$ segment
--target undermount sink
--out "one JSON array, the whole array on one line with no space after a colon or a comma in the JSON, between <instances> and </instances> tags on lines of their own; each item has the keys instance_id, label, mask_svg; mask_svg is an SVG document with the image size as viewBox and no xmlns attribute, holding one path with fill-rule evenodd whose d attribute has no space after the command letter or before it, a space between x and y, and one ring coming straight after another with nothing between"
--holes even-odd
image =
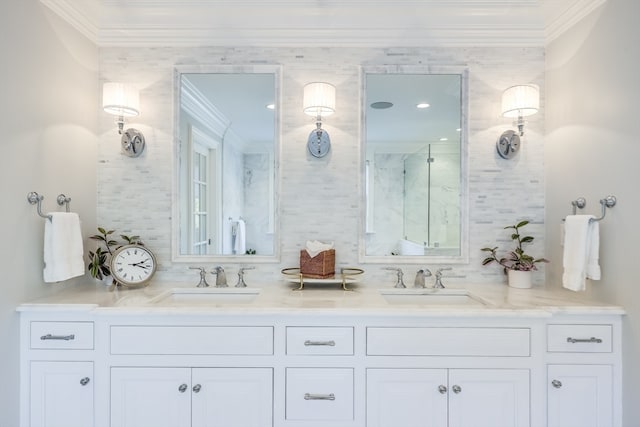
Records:
<instances>
[{"instance_id":1,"label":"undermount sink","mask_svg":"<svg viewBox=\"0 0 640 427\"><path fill-rule=\"evenodd\" d=\"M388 304L409 305L425 305L448 306L482 306L486 305L482 299L463 289L401 289L382 289L378 291Z\"/></svg>"},{"instance_id":2,"label":"undermount sink","mask_svg":"<svg viewBox=\"0 0 640 427\"><path fill-rule=\"evenodd\" d=\"M253 302L260 294L260 289L250 288L199 288L174 288L164 292L156 297L150 300L150 304L161 305L207 305L230 304L248 304Z\"/></svg>"}]
</instances>

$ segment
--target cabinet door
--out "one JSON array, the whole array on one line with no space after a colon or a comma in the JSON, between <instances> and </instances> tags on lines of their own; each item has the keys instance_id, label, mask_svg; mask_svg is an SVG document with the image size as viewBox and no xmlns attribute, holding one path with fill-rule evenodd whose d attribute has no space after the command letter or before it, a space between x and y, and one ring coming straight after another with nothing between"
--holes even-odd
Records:
<instances>
[{"instance_id":1,"label":"cabinet door","mask_svg":"<svg viewBox=\"0 0 640 427\"><path fill-rule=\"evenodd\" d=\"M195 368L192 375L192 413L193 427L265 427L272 426L272 392L273 374L271 368Z\"/></svg>"},{"instance_id":2,"label":"cabinet door","mask_svg":"<svg viewBox=\"0 0 640 427\"><path fill-rule=\"evenodd\" d=\"M190 409L191 401L191 370L187 368L130 368L120 367L111 369L111 427L191 427Z\"/></svg>"},{"instance_id":3,"label":"cabinet door","mask_svg":"<svg viewBox=\"0 0 640 427\"><path fill-rule=\"evenodd\" d=\"M451 369L449 373L449 427L526 427L530 425L529 370L503 369Z\"/></svg>"},{"instance_id":4,"label":"cabinet door","mask_svg":"<svg viewBox=\"0 0 640 427\"><path fill-rule=\"evenodd\" d=\"M30 368L30 427L84 427L93 426L94 405L93 380L93 362L32 362Z\"/></svg>"},{"instance_id":5,"label":"cabinet door","mask_svg":"<svg viewBox=\"0 0 640 427\"><path fill-rule=\"evenodd\" d=\"M548 413L548 427L604 427L613 425L612 402L612 368L608 365L548 365L548 387L547 391Z\"/></svg>"},{"instance_id":6,"label":"cabinet door","mask_svg":"<svg viewBox=\"0 0 640 427\"><path fill-rule=\"evenodd\" d=\"M447 425L447 371L443 369L367 369L367 427L441 427Z\"/></svg>"}]
</instances>

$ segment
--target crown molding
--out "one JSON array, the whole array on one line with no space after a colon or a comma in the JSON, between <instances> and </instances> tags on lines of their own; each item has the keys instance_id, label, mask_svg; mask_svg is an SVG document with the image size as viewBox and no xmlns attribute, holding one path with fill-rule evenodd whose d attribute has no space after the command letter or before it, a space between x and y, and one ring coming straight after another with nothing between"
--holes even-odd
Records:
<instances>
[{"instance_id":1,"label":"crown molding","mask_svg":"<svg viewBox=\"0 0 640 427\"><path fill-rule=\"evenodd\" d=\"M320 2L301 2L297 0L127 0L39 0L98 46L186 46L250 46L273 47L332 46L359 47L414 47L429 46L450 47L493 46L497 47L544 46L574 25L607 0L463 0L324 0Z\"/></svg>"}]
</instances>

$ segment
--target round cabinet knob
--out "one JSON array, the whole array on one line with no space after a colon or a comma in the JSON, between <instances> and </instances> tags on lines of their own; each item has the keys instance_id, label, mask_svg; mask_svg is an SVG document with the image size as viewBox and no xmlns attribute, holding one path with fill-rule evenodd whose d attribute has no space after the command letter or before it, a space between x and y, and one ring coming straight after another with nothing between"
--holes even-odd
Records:
<instances>
[{"instance_id":1,"label":"round cabinet knob","mask_svg":"<svg viewBox=\"0 0 640 427\"><path fill-rule=\"evenodd\" d=\"M199 384L195 384L197 385L194 385L192 389L194 393L198 393L201 389L201 385Z\"/></svg>"},{"instance_id":2,"label":"round cabinet knob","mask_svg":"<svg viewBox=\"0 0 640 427\"><path fill-rule=\"evenodd\" d=\"M80 380L80 384L83 386L85 386L90 382L90 378L89 377L85 377Z\"/></svg>"},{"instance_id":3,"label":"round cabinet knob","mask_svg":"<svg viewBox=\"0 0 640 427\"><path fill-rule=\"evenodd\" d=\"M178 389L180 393L184 393L187 389L188 388L187 384L181 384L178 388Z\"/></svg>"},{"instance_id":4,"label":"round cabinet knob","mask_svg":"<svg viewBox=\"0 0 640 427\"><path fill-rule=\"evenodd\" d=\"M444 394L448 393L447 392L447 387L443 385L439 385L438 388L439 393Z\"/></svg>"},{"instance_id":5,"label":"round cabinet knob","mask_svg":"<svg viewBox=\"0 0 640 427\"><path fill-rule=\"evenodd\" d=\"M460 386L458 385L454 385L452 388L453 392L457 394L461 393L462 390Z\"/></svg>"},{"instance_id":6,"label":"round cabinet knob","mask_svg":"<svg viewBox=\"0 0 640 427\"><path fill-rule=\"evenodd\" d=\"M554 388L558 389L562 387L562 382L558 380L552 380L552 382L551 383Z\"/></svg>"}]
</instances>

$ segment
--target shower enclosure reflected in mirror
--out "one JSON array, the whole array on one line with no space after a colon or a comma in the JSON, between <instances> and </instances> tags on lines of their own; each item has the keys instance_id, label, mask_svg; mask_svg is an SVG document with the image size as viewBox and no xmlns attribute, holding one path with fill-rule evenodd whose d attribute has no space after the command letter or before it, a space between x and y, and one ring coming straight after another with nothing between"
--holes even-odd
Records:
<instances>
[{"instance_id":1,"label":"shower enclosure reflected in mirror","mask_svg":"<svg viewBox=\"0 0 640 427\"><path fill-rule=\"evenodd\" d=\"M279 66L219 66L215 67L182 67L176 70L175 81L176 104L175 191L173 205L173 261L268 262L277 261L277 222L276 207L278 107Z\"/></svg>"},{"instance_id":2,"label":"shower enclosure reflected in mirror","mask_svg":"<svg viewBox=\"0 0 640 427\"><path fill-rule=\"evenodd\" d=\"M363 75L364 169L363 173L364 207L361 258L362 262L398 262L402 263L431 262L465 262L467 256L466 243L466 132L466 71L438 71L396 66L366 68Z\"/></svg>"}]
</instances>

